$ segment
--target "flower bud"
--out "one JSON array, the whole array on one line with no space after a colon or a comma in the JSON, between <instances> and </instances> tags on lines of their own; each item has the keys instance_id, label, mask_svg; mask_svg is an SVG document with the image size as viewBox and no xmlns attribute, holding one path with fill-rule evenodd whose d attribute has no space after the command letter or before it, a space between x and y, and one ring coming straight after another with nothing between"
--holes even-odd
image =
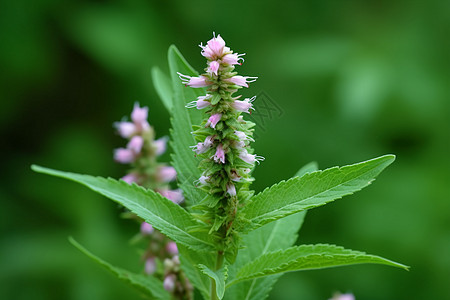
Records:
<instances>
[{"instance_id":1,"label":"flower bud","mask_svg":"<svg viewBox=\"0 0 450 300\"><path fill-rule=\"evenodd\" d=\"M123 164L127 164L133 162L135 159L135 155L133 151L129 149L121 148L117 148L114 153L114 157L115 161L116 161Z\"/></svg>"},{"instance_id":2,"label":"flower bud","mask_svg":"<svg viewBox=\"0 0 450 300\"><path fill-rule=\"evenodd\" d=\"M114 124L120 136L124 138L130 138L136 131L136 125L130 122L118 122Z\"/></svg>"},{"instance_id":3,"label":"flower bud","mask_svg":"<svg viewBox=\"0 0 450 300\"><path fill-rule=\"evenodd\" d=\"M175 169L173 167L169 166L162 166L164 167L160 167L159 170L158 176L161 181L166 182L170 182L174 180L175 180L177 173Z\"/></svg>"},{"instance_id":4,"label":"flower bud","mask_svg":"<svg viewBox=\"0 0 450 300\"><path fill-rule=\"evenodd\" d=\"M144 141L142 137L140 136L133 136L130 141L127 145L127 148L131 150L136 154L138 154L140 153L143 146Z\"/></svg>"},{"instance_id":5,"label":"flower bud","mask_svg":"<svg viewBox=\"0 0 450 300\"><path fill-rule=\"evenodd\" d=\"M131 116L132 121L136 124L141 124L147 122L148 112L148 107L144 107L140 108L138 103L135 103Z\"/></svg>"},{"instance_id":6,"label":"flower bud","mask_svg":"<svg viewBox=\"0 0 450 300\"><path fill-rule=\"evenodd\" d=\"M146 259L145 266L145 273L149 275L151 275L155 273L156 269L156 264L155 259L154 257L150 257Z\"/></svg>"},{"instance_id":7,"label":"flower bud","mask_svg":"<svg viewBox=\"0 0 450 300\"><path fill-rule=\"evenodd\" d=\"M140 230L142 235L151 235L154 231L154 229L152 225L146 222L142 222L141 225Z\"/></svg>"},{"instance_id":8,"label":"flower bud","mask_svg":"<svg viewBox=\"0 0 450 300\"><path fill-rule=\"evenodd\" d=\"M168 292L172 292L175 290L175 286L176 276L174 274L170 274L166 276L163 283L164 289L168 291Z\"/></svg>"},{"instance_id":9,"label":"flower bud","mask_svg":"<svg viewBox=\"0 0 450 300\"><path fill-rule=\"evenodd\" d=\"M172 255L174 255L178 254L178 249L176 243L171 241L172 242L167 243L166 248L167 252Z\"/></svg>"}]
</instances>

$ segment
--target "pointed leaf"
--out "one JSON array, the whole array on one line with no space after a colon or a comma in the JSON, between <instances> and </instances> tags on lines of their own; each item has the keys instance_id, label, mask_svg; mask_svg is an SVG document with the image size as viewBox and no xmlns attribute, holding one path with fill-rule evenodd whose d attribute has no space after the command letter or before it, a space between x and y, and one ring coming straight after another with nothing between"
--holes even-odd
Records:
<instances>
[{"instance_id":1,"label":"pointed leaf","mask_svg":"<svg viewBox=\"0 0 450 300\"><path fill-rule=\"evenodd\" d=\"M170 300L171 298L169 293L165 290L161 281L156 278L152 276L137 274L128 271L117 267L115 267L96 256L90 252L82 246L76 241L72 238L69 238L70 243L80 250L80 251L105 268L115 275L116 277L137 289L142 292L146 295L148 299L161 300Z\"/></svg>"},{"instance_id":2,"label":"pointed leaf","mask_svg":"<svg viewBox=\"0 0 450 300\"><path fill-rule=\"evenodd\" d=\"M202 264L197 265L201 271L208 276L214 280L216 284L216 293L218 298L221 299L223 298L225 291L225 271L223 268L215 272L210 269L206 266Z\"/></svg>"},{"instance_id":3,"label":"pointed leaf","mask_svg":"<svg viewBox=\"0 0 450 300\"><path fill-rule=\"evenodd\" d=\"M104 178L59 171L37 166L31 166L34 171L67 179L80 183L95 191L124 206L134 213L148 222L163 233L176 242L199 251L203 251L214 250L214 244L211 236L204 232L190 232L189 229L199 225L191 215L178 205L151 190L147 190L135 184L131 185L123 181L118 181L111 178Z\"/></svg>"},{"instance_id":4,"label":"pointed leaf","mask_svg":"<svg viewBox=\"0 0 450 300\"><path fill-rule=\"evenodd\" d=\"M295 177L287 181L283 181L273 186L254 196L251 201L243 210L247 219L251 222L251 228L256 228L270 222L284 217L294 213L324 205L330 202L360 190L370 184L380 172L394 161L395 155L386 155L381 157L356 164L342 167L336 167L321 171L306 174L301 177Z\"/></svg>"},{"instance_id":5,"label":"pointed leaf","mask_svg":"<svg viewBox=\"0 0 450 300\"><path fill-rule=\"evenodd\" d=\"M363 252L345 249L334 245L319 244L317 245L305 245L293 247L287 249L265 254L253 261L249 263L240 269L235 280L228 285L230 285L240 281L276 274L287 272L304 270L317 269L340 266L366 263L383 264L401 268L408 270L407 266L391 261L381 257L367 254Z\"/></svg>"},{"instance_id":6,"label":"pointed leaf","mask_svg":"<svg viewBox=\"0 0 450 300\"><path fill-rule=\"evenodd\" d=\"M202 88L193 89L183 86L177 74L177 72L190 76L198 76L198 74L187 62L176 47L172 45L169 49L168 55L170 72L174 92L172 116L171 145L174 152L172 156L172 164L177 171L179 181L185 195L186 201L189 206L197 203L207 195L200 189L194 187L193 182L201 176L201 172L198 168L199 160L194 156L194 152L189 147L197 144L192 134L192 125L199 125L202 119L203 112L195 108L188 109L184 106L189 102L194 101L199 96L206 94L206 90Z\"/></svg>"},{"instance_id":7,"label":"pointed leaf","mask_svg":"<svg viewBox=\"0 0 450 300\"><path fill-rule=\"evenodd\" d=\"M161 99L164 105L169 112L171 112L173 105L173 93L174 95L172 83L169 77L162 72L158 67L153 67L152 70L152 75L153 83L157 93Z\"/></svg>"},{"instance_id":8,"label":"pointed leaf","mask_svg":"<svg viewBox=\"0 0 450 300\"><path fill-rule=\"evenodd\" d=\"M306 174L314 172L318 170L318 166L317 162L313 161L305 165L298 171L294 177L301 177Z\"/></svg>"}]
</instances>

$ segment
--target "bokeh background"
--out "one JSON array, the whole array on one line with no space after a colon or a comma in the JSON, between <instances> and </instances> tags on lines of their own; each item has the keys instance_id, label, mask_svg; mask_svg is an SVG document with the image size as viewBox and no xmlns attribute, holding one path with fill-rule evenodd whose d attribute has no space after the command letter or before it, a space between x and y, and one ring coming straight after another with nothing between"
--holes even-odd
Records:
<instances>
[{"instance_id":1,"label":"bokeh background","mask_svg":"<svg viewBox=\"0 0 450 300\"><path fill-rule=\"evenodd\" d=\"M156 65L167 72L166 52L173 42L198 71L205 67L198 44L211 38L213 31L220 33L235 51L247 53L245 64L238 69L242 74L261 77L243 94L247 96L262 93L280 108L280 113L264 119L264 126L258 126L257 153L267 158L255 172L257 190L291 176L303 165L313 160L322 168L353 163L388 153L397 154L397 161L382 174L373 185L355 195L309 212L299 238L299 243L328 242L390 258L411 266L410 272L382 266L368 265L286 274L270 294L270 299L328 300L335 291L353 292L358 300L415 299L450 299L450 159L450 71L450 2L438 0L420 1L208 1L164 1L126 0L106 1L11 0L0 2L0 128L1 138L0 229L0 299L51 299L90 300L141 299L138 294L91 261L68 243L67 237L72 236L98 255L117 265L139 271L141 267L138 256L128 242L137 229L134 223L119 218L120 207L78 185L30 172L29 166L34 163L54 168L104 176L121 177L127 168L112 162L112 150L125 144L114 132L112 123L129 114L135 101L150 107L150 120L160 137L169 132L169 116L156 95L151 78L151 68Z\"/></svg>"}]
</instances>

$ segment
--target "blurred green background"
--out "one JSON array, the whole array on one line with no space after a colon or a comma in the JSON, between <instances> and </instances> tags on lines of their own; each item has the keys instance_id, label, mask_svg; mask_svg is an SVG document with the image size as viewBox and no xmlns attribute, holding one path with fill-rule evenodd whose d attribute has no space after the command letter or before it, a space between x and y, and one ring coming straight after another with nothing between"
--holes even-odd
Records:
<instances>
[{"instance_id":1,"label":"blurred green background","mask_svg":"<svg viewBox=\"0 0 450 300\"><path fill-rule=\"evenodd\" d=\"M328 242L386 257L411 266L410 272L382 266L368 265L286 274L270 294L270 299L326 300L336 291L353 292L358 300L405 299L450 299L450 159L450 38L450 2L438 0L420 1L218 1L102 1L13 0L0 2L0 119L1 145L0 225L0 299L52 299L91 300L140 299L139 295L95 264L68 243L67 236L73 236L89 249L114 264L137 271L141 270L139 258L128 242L137 229L134 223L119 218L120 207L78 185L30 172L29 165L34 163L58 169L120 178L127 168L112 162L112 150L125 144L115 133L111 124L129 114L135 101L150 107L150 120L160 136L169 134L169 117L152 86L151 67L158 66L167 72L166 54L168 46L174 42L197 70L203 70L204 60L197 45L210 39L213 31L221 34L234 51L247 53L245 64L237 69L241 74L261 77L242 94L249 96L263 92L281 108L281 116L265 119L265 125L258 128L257 153L267 158L255 172L257 190L291 176L304 164L314 160L323 168L357 162L388 153L397 154L397 161L383 173L373 185L355 195L309 212L299 238L299 243Z\"/></svg>"}]
</instances>

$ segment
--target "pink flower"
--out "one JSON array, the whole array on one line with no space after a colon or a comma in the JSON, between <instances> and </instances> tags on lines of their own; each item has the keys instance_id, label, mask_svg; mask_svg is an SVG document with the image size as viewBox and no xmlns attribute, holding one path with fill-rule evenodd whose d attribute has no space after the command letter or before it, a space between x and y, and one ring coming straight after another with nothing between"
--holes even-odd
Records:
<instances>
[{"instance_id":1,"label":"pink flower","mask_svg":"<svg viewBox=\"0 0 450 300\"><path fill-rule=\"evenodd\" d=\"M138 103L135 103L131 116L132 121L136 124L141 124L146 122L147 121L148 113L148 107L144 107L140 108Z\"/></svg>"},{"instance_id":2,"label":"pink flower","mask_svg":"<svg viewBox=\"0 0 450 300\"><path fill-rule=\"evenodd\" d=\"M168 137L161 137L153 142L153 145L155 149L156 153L158 156L163 154L164 153L165 153L167 146Z\"/></svg>"},{"instance_id":3,"label":"pink flower","mask_svg":"<svg viewBox=\"0 0 450 300\"><path fill-rule=\"evenodd\" d=\"M166 182L170 182L176 179L176 171L173 167L169 166L164 166L160 168L159 167L159 172L158 176L161 181Z\"/></svg>"},{"instance_id":4,"label":"pink flower","mask_svg":"<svg viewBox=\"0 0 450 300\"><path fill-rule=\"evenodd\" d=\"M249 99L249 98L244 99L243 101L236 100L230 105L236 110L242 112L250 113L249 110L252 109L254 110L252 102L256 99L256 96L253 97Z\"/></svg>"},{"instance_id":5,"label":"pink flower","mask_svg":"<svg viewBox=\"0 0 450 300\"><path fill-rule=\"evenodd\" d=\"M139 154L141 151L144 141L142 137L140 136L133 136L127 145L127 148L131 150L136 154Z\"/></svg>"},{"instance_id":6,"label":"pink flower","mask_svg":"<svg viewBox=\"0 0 450 300\"><path fill-rule=\"evenodd\" d=\"M254 161L258 162L258 164L265 159L264 157L255 155L253 154L249 154L245 149L239 153L239 158L246 162L250 164L254 164L256 162Z\"/></svg>"},{"instance_id":7,"label":"pink flower","mask_svg":"<svg viewBox=\"0 0 450 300\"><path fill-rule=\"evenodd\" d=\"M145 235L149 235L153 233L154 231L154 229L151 224L150 224L146 222L142 222L141 225L140 230L141 234Z\"/></svg>"},{"instance_id":8,"label":"pink flower","mask_svg":"<svg viewBox=\"0 0 450 300\"><path fill-rule=\"evenodd\" d=\"M204 143L199 142L198 144L194 146L190 146L195 153L196 151L196 154L201 154L206 152L209 148L210 147L205 146Z\"/></svg>"},{"instance_id":9,"label":"pink flower","mask_svg":"<svg viewBox=\"0 0 450 300\"><path fill-rule=\"evenodd\" d=\"M223 80L233 84L244 87L247 87L248 89L248 83L250 83L255 82L258 77L254 77L242 76L239 75L226 79Z\"/></svg>"},{"instance_id":10,"label":"pink flower","mask_svg":"<svg viewBox=\"0 0 450 300\"><path fill-rule=\"evenodd\" d=\"M116 161L123 164L127 164L133 162L135 159L135 155L133 151L129 149L121 148L117 148L114 153L114 157L115 161Z\"/></svg>"},{"instance_id":11,"label":"pink flower","mask_svg":"<svg viewBox=\"0 0 450 300\"><path fill-rule=\"evenodd\" d=\"M208 176L206 176L202 175L199 179L194 182L195 185L201 184L202 185L207 185L207 181L211 178Z\"/></svg>"},{"instance_id":12,"label":"pink flower","mask_svg":"<svg viewBox=\"0 0 450 300\"><path fill-rule=\"evenodd\" d=\"M202 50L201 54L205 57L212 60L216 57L221 57L226 49L228 48L225 47L225 42L219 34L216 39L215 35L211 40L208 41L206 46L201 45L199 46L203 49Z\"/></svg>"},{"instance_id":13,"label":"pink flower","mask_svg":"<svg viewBox=\"0 0 450 300\"><path fill-rule=\"evenodd\" d=\"M163 284L164 289L168 291L168 292L172 292L175 290L175 286L176 276L174 274L170 274L165 277Z\"/></svg>"},{"instance_id":14,"label":"pink flower","mask_svg":"<svg viewBox=\"0 0 450 300\"><path fill-rule=\"evenodd\" d=\"M241 180L241 176L238 175L236 171L237 170L232 169L234 170L231 170L230 174L230 178L232 181L239 182Z\"/></svg>"},{"instance_id":15,"label":"pink flower","mask_svg":"<svg viewBox=\"0 0 450 300\"><path fill-rule=\"evenodd\" d=\"M227 186L227 192L230 196L234 197L232 196L236 196L236 190L234 184L230 183L228 183Z\"/></svg>"},{"instance_id":16,"label":"pink flower","mask_svg":"<svg viewBox=\"0 0 450 300\"><path fill-rule=\"evenodd\" d=\"M167 243L166 248L167 252L172 255L176 255L178 254L178 250L177 246L175 242L171 241L172 242Z\"/></svg>"},{"instance_id":17,"label":"pink flower","mask_svg":"<svg viewBox=\"0 0 450 300\"><path fill-rule=\"evenodd\" d=\"M236 64L243 65L241 64L245 61L244 60L241 56L246 55L244 54L240 54L234 53L232 55L231 53L224 55L221 59L223 63L230 65L238 65ZM240 61L241 59L242 63Z\"/></svg>"},{"instance_id":18,"label":"pink flower","mask_svg":"<svg viewBox=\"0 0 450 300\"><path fill-rule=\"evenodd\" d=\"M207 136L205 139L204 143L203 144L208 147L211 147L214 141L214 137L216 136Z\"/></svg>"},{"instance_id":19,"label":"pink flower","mask_svg":"<svg viewBox=\"0 0 450 300\"><path fill-rule=\"evenodd\" d=\"M184 75L178 72L177 73L182 81L182 83L193 88L206 87L212 84L206 80L208 80L208 78L204 76L195 77L193 77L186 75Z\"/></svg>"},{"instance_id":20,"label":"pink flower","mask_svg":"<svg viewBox=\"0 0 450 300\"><path fill-rule=\"evenodd\" d=\"M166 198L177 204L181 203L184 199L182 192L180 189L175 189L177 190L163 190L159 191L160 194Z\"/></svg>"},{"instance_id":21,"label":"pink flower","mask_svg":"<svg viewBox=\"0 0 450 300\"><path fill-rule=\"evenodd\" d=\"M211 61L209 65L208 70L207 72L211 74L215 74L217 77L218 73L218 72L220 65L217 61Z\"/></svg>"},{"instance_id":22,"label":"pink flower","mask_svg":"<svg viewBox=\"0 0 450 300\"><path fill-rule=\"evenodd\" d=\"M120 136L124 138L130 138L136 131L136 125L130 122L116 122L115 125Z\"/></svg>"},{"instance_id":23,"label":"pink flower","mask_svg":"<svg viewBox=\"0 0 450 300\"><path fill-rule=\"evenodd\" d=\"M197 107L197 109L202 109L207 107L211 105L212 104L208 101L206 101L212 97L210 96L212 95L208 94L205 96L200 96L195 100L191 102L190 102L184 107L188 108L192 108Z\"/></svg>"},{"instance_id":24,"label":"pink flower","mask_svg":"<svg viewBox=\"0 0 450 300\"><path fill-rule=\"evenodd\" d=\"M149 258L148 257L145 263L145 273L149 275L151 275L155 273L156 269L156 264L154 256Z\"/></svg>"},{"instance_id":25,"label":"pink flower","mask_svg":"<svg viewBox=\"0 0 450 300\"><path fill-rule=\"evenodd\" d=\"M208 120L205 127L207 127L209 126L214 129L217 124L220 120L222 116L223 115L219 113L217 114L213 114Z\"/></svg>"},{"instance_id":26,"label":"pink flower","mask_svg":"<svg viewBox=\"0 0 450 300\"><path fill-rule=\"evenodd\" d=\"M137 174L133 173L129 173L131 174L128 174L122 177L121 179L126 182L130 184L134 182L137 182L138 181L138 177Z\"/></svg>"},{"instance_id":27,"label":"pink flower","mask_svg":"<svg viewBox=\"0 0 450 300\"><path fill-rule=\"evenodd\" d=\"M235 131L234 134L240 139L238 140L245 141L253 141L254 143L254 139L245 134L244 132L240 131Z\"/></svg>"},{"instance_id":28,"label":"pink flower","mask_svg":"<svg viewBox=\"0 0 450 300\"><path fill-rule=\"evenodd\" d=\"M217 147L216 152L213 156L213 158L216 163L220 163L219 162L223 164L225 163L225 152L224 152L222 144L219 144Z\"/></svg>"}]
</instances>

